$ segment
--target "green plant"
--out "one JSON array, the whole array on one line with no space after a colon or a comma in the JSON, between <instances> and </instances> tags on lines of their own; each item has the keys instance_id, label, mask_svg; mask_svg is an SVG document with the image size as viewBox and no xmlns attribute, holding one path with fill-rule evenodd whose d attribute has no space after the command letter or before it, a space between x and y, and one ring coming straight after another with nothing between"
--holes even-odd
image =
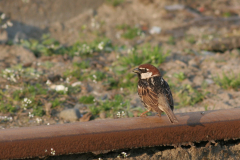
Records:
<instances>
[{"instance_id":1,"label":"green plant","mask_svg":"<svg viewBox=\"0 0 240 160\"><path fill-rule=\"evenodd\" d=\"M23 40L20 41L20 44L25 47L29 49L38 57L43 55L50 56L54 54L63 54L65 50L65 47L61 46L59 42L52 38L51 39L49 34L44 34L40 40L40 41L35 39Z\"/></svg>"},{"instance_id":2,"label":"green plant","mask_svg":"<svg viewBox=\"0 0 240 160\"><path fill-rule=\"evenodd\" d=\"M175 73L174 76L175 77L179 80L182 81L185 79L186 79L186 77L184 73L182 72L178 72L180 73Z\"/></svg>"},{"instance_id":3,"label":"green plant","mask_svg":"<svg viewBox=\"0 0 240 160\"><path fill-rule=\"evenodd\" d=\"M94 51L95 52L106 52L108 53L114 50L114 46L113 46L111 41L110 40L105 38L106 39L97 39L91 42L92 43L82 42L77 42L73 45L67 48L69 56L88 56L86 57L91 56L89 57L93 56Z\"/></svg>"},{"instance_id":4,"label":"green plant","mask_svg":"<svg viewBox=\"0 0 240 160\"><path fill-rule=\"evenodd\" d=\"M77 67L81 69L86 69L90 67L90 61L81 61L83 62L78 63L80 62L75 62L74 61L73 66Z\"/></svg>"},{"instance_id":5,"label":"green plant","mask_svg":"<svg viewBox=\"0 0 240 160\"><path fill-rule=\"evenodd\" d=\"M10 113L8 112L13 113L17 111L15 110L17 110L15 106L10 103L2 102L0 104L0 112L5 113Z\"/></svg>"},{"instance_id":6,"label":"green plant","mask_svg":"<svg viewBox=\"0 0 240 160\"><path fill-rule=\"evenodd\" d=\"M134 27L132 28L128 28L122 35L122 37L128 39L132 39L136 37L141 35L141 31L138 27Z\"/></svg>"},{"instance_id":7,"label":"green plant","mask_svg":"<svg viewBox=\"0 0 240 160\"><path fill-rule=\"evenodd\" d=\"M137 49L133 49L127 56L124 56L120 58L119 59L120 64L124 66L130 66L132 67L140 65L140 64L149 63L156 66L164 62L168 54L163 54L163 53L162 49L158 46L153 47L149 45L147 45L142 48L142 52L138 51Z\"/></svg>"},{"instance_id":8,"label":"green plant","mask_svg":"<svg viewBox=\"0 0 240 160\"><path fill-rule=\"evenodd\" d=\"M111 5L115 7L118 6L124 2L126 0L105 0L107 4Z\"/></svg>"},{"instance_id":9,"label":"green plant","mask_svg":"<svg viewBox=\"0 0 240 160\"><path fill-rule=\"evenodd\" d=\"M170 36L167 42L167 43L171 45L175 45L175 38L172 36Z\"/></svg>"},{"instance_id":10,"label":"green plant","mask_svg":"<svg viewBox=\"0 0 240 160\"><path fill-rule=\"evenodd\" d=\"M34 106L33 108L33 112L32 112L34 116L37 116L42 117L45 113L45 111L44 111L42 106Z\"/></svg>"},{"instance_id":11,"label":"green plant","mask_svg":"<svg viewBox=\"0 0 240 160\"><path fill-rule=\"evenodd\" d=\"M132 26L125 24L121 24L123 25L119 25L115 27L119 30L122 30L123 32L121 36L126 39L132 39L136 37L141 35L142 32L140 28L136 27L130 27Z\"/></svg>"},{"instance_id":12,"label":"green plant","mask_svg":"<svg viewBox=\"0 0 240 160\"><path fill-rule=\"evenodd\" d=\"M105 72L97 71L95 71L94 74L90 75L90 78L93 80L100 81L106 78L106 76Z\"/></svg>"},{"instance_id":13,"label":"green plant","mask_svg":"<svg viewBox=\"0 0 240 160\"><path fill-rule=\"evenodd\" d=\"M193 87L189 85L185 85L180 91L179 93L178 91L178 95L180 98L180 106L185 107L187 105L193 105L197 103L202 101L208 93L209 92L206 92L192 88Z\"/></svg>"},{"instance_id":14,"label":"green plant","mask_svg":"<svg viewBox=\"0 0 240 160\"><path fill-rule=\"evenodd\" d=\"M61 103L59 99L57 98L55 98L52 102L51 100L52 106L52 108L54 108L60 105Z\"/></svg>"},{"instance_id":15,"label":"green plant","mask_svg":"<svg viewBox=\"0 0 240 160\"><path fill-rule=\"evenodd\" d=\"M79 100L80 103L89 104L95 103L94 102L95 97L91 95L87 96L82 96Z\"/></svg>"},{"instance_id":16,"label":"green plant","mask_svg":"<svg viewBox=\"0 0 240 160\"><path fill-rule=\"evenodd\" d=\"M193 35L189 35L187 36L186 37L186 41L190 43L191 44L195 44L196 42L195 37Z\"/></svg>"},{"instance_id":17,"label":"green plant","mask_svg":"<svg viewBox=\"0 0 240 160\"><path fill-rule=\"evenodd\" d=\"M222 77L221 79L219 75L215 78L214 79L215 83L224 89L228 89L232 88L236 90L237 89L240 87L240 74L236 75L233 74L233 73L226 75L223 71L222 76Z\"/></svg>"}]
</instances>

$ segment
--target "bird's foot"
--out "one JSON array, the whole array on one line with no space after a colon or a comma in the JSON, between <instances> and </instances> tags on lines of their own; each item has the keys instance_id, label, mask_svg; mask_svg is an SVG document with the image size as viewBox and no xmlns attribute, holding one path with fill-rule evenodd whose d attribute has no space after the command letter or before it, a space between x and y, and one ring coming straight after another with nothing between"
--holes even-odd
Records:
<instances>
[{"instance_id":1,"label":"bird's foot","mask_svg":"<svg viewBox=\"0 0 240 160\"><path fill-rule=\"evenodd\" d=\"M143 114L143 113L139 116L142 117L146 117L146 114Z\"/></svg>"},{"instance_id":2,"label":"bird's foot","mask_svg":"<svg viewBox=\"0 0 240 160\"><path fill-rule=\"evenodd\" d=\"M150 112L148 111L143 112L140 116L141 117L146 117L146 113Z\"/></svg>"}]
</instances>

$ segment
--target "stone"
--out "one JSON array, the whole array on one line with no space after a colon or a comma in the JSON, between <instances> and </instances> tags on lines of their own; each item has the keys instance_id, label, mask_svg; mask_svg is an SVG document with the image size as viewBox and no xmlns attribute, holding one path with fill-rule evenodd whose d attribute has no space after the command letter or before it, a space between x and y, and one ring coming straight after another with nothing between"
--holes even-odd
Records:
<instances>
[{"instance_id":1,"label":"stone","mask_svg":"<svg viewBox=\"0 0 240 160\"><path fill-rule=\"evenodd\" d=\"M8 35L6 30L0 30L0 43L6 43L8 40Z\"/></svg>"},{"instance_id":2,"label":"stone","mask_svg":"<svg viewBox=\"0 0 240 160\"><path fill-rule=\"evenodd\" d=\"M10 67L10 65L15 65L20 63L24 65L24 64L36 62L36 58L34 54L30 51L20 46L15 45L11 46L5 45L0 45L0 67L2 62L8 65L5 67Z\"/></svg>"},{"instance_id":3,"label":"stone","mask_svg":"<svg viewBox=\"0 0 240 160\"><path fill-rule=\"evenodd\" d=\"M81 114L79 110L75 108L71 109L66 109L60 112L59 117L65 120L72 121L78 121L79 119L80 117L81 119Z\"/></svg>"},{"instance_id":4,"label":"stone","mask_svg":"<svg viewBox=\"0 0 240 160\"><path fill-rule=\"evenodd\" d=\"M204 80L204 77L202 76L195 76L193 80L193 83L197 85L197 86L201 86Z\"/></svg>"},{"instance_id":5,"label":"stone","mask_svg":"<svg viewBox=\"0 0 240 160\"><path fill-rule=\"evenodd\" d=\"M220 94L218 94L218 97L225 102L230 100L231 98L232 100L232 95L228 93L224 92Z\"/></svg>"}]
</instances>

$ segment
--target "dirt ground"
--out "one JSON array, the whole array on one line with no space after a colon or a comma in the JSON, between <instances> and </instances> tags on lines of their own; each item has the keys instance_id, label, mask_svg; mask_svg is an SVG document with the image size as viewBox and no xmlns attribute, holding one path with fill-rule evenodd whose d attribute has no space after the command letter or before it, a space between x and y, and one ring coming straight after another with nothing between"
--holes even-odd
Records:
<instances>
[{"instance_id":1,"label":"dirt ground","mask_svg":"<svg viewBox=\"0 0 240 160\"><path fill-rule=\"evenodd\" d=\"M138 116L144 109L135 90L129 87L136 85L136 78L129 75L134 64L123 66L122 57L129 57L131 48L140 48L148 45L160 47L168 55L163 63L157 63L157 66L163 75L164 79L169 83L173 94L175 105L174 113L179 113L210 110L225 109L240 107L240 70L239 66L240 58L240 0L216 0L212 1L206 0L197 1L183 0L165 0L161 1L153 0L96 0L71 0L67 1L63 0L0 0L0 14L4 13L13 26L0 29L0 67L1 71L0 82L1 94L0 98L2 102L0 106L0 129L40 125L51 125L59 123L69 123L75 121L82 121L95 120L101 118L115 118L118 113L125 113L121 116ZM90 43L99 38L107 38L111 41L112 49L108 52L95 50L91 56L73 56L67 53L57 54L58 48L50 54L49 45L42 50L38 49L39 43L47 33L54 39L53 43L65 49L76 45L76 41ZM113 108L93 110L91 104L81 102L81 97L90 95L94 97L94 105L101 107L106 101L110 103L118 94L129 101L129 106L116 112ZM107 77L96 81L91 77L84 79L73 74L64 74L75 69L74 63L81 64L89 61L89 66L85 68L80 68L82 74L97 72L106 73ZM177 158L180 151L186 153L186 158L193 159L200 148L191 149L176 148L171 159ZM29 94L22 91L26 85L35 85L40 83L40 88L46 89L40 93L34 93L34 98ZM74 93L61 94L53 92L53 88L62 85L74 88ZM169 151L154 152L154 157L149 157L148 153L141 155L141 159L158 159L159 156L163 158ZM75 119L69 119L62 111L74 108ZM110 89L109 85L111 78L119 79L119 85ZM29 103L34 100L34 105L28 108L24 108L24 103ZM223 151L218 155L221 160L227 153ZM214 149L207 151L208 155L215 153ZM239 143L230 150L239 149ZM11 77L11 69L17 74ZM79 92L75 87L80 83ZM123 73L118 75L115 71ZM131 77L130 80L124 77ZM127 31L132 32L127 35ZM37 46L33 46L35 41ZM13 99L8 97L18 97Z\"/></svg>"},{"instance_id":2,"label":"dirt ground","mask_svg":"<svg viewBox=\"0 0 240 160\"><path fill-rule=\"evenodd\" d=\"M181 160L226 160L224 159L232 160L236 160L240 158L240 149L239 138L238 140L218 141L195 143L192 146L188 145L186 146L182 145L174 147L172 146L168 146L148 147L132 149L113 151L101 154L91 153L77 154L61 156L49 157L44 158L47 160L62 160L66 159L81 160L116 160L120 159L133 160L168 160L172 159L172 160L176 159ZM37 159L31 159L34 160L39 160Z\"/></svg>"}]
</instances>

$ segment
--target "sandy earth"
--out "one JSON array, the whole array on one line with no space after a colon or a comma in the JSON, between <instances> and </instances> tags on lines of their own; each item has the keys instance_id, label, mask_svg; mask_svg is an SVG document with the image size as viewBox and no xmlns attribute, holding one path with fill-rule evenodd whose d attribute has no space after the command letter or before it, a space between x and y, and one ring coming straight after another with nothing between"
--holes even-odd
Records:
<instances>
[{"instance_id":1,"label":"sandy earth","mask_svg":"<svg viewBox=\"0 0 240 160\"><path fill-rule=\"evenodd\" d=\"M176 106L175 113L179 113L210 110L235 108L240 106L240 93L239 88L235 89L224 89L215 83L214 78L223 73L231 73L238 76L240 72L239 64L240 60L240 18L238 17L240 13L240 1L234 0L223 0L211 1L205 0L193 2L185 1L127 0L115 8L102 0L96 1L91 0L87 1L79 0L64 1L64 0L55 1L45 0L31 0L30 2L22 0L2 0L0 3L0 11L6 13L12 22L13 26L1 31L0 40L7 34L5 39L16 42L20 39L39 38L46 33L50 33L52 37L59 41L63 45L70 46L79 40L84 41L92 41L100 35L104 35L112 40L113 44L119 45L124 45L130 48L135 45L141 45L148 42L152 45L160 45L165 51L170 50L170 54L164 63L158 66L163 75L164 79L178 85L189 85L198 90L204 91L205 93L203 100L193 105L188 105L183 107L179 107L181 100L179 91L173 93ZM2 43L0 46L0 69L2 70L18 64L28 65L30 63L34 68L37 64L50 62L54 65L47 69L43 67L39 67L39 71L43 71L47 75L56 75L60 71L68 70L73 62L84 61L77 56L72 59L61 55L56 55L49 57L42 56L38 58L34 56L32 52L20 46L12 45L12 46ZM239 143L228 148L218 144L210 146L206 148L192 147L187 149L181 148L160 151L155 148L148 149L150 153L137 154L128 159L219 159L239 157ZM40 117L42 123L37 123L38 120L29 117L28 113L8 114L4 113L0 113L0 117L13 117L6 121L0 120L0 128L18 127L62 123L67 122L57 116L46 116ZM82 83L83 91L79 96L86 94L101 95L105 95L110 96L120 92L119 90L107 90L100 83L96 84L90 81ZM103 70L117 60L119 53L112 52L92 59L94 63L92 69L99 68ZM125 24L139 27L144 34L131 40L118 37L122 34L115 26ZM81 113L86 112L86 107L76 103L76 98L68 99L71 103L65 105L65 109L78 105ZM131 93L131 106L141 106L137 93ZM173 74L183 72L186 78L180 82ZM1 88L5 88L10 83L5 79L0 76ZM161 29L160 34L151 34L152 27L157 27ZM54 111L58 113L64 108L61 108ZM123 53L119 56L125 56L128 53ZM46 82L46 76L41 79ZM115 158L120 153L114 153Z\"/></svg>"}]
</instances>

